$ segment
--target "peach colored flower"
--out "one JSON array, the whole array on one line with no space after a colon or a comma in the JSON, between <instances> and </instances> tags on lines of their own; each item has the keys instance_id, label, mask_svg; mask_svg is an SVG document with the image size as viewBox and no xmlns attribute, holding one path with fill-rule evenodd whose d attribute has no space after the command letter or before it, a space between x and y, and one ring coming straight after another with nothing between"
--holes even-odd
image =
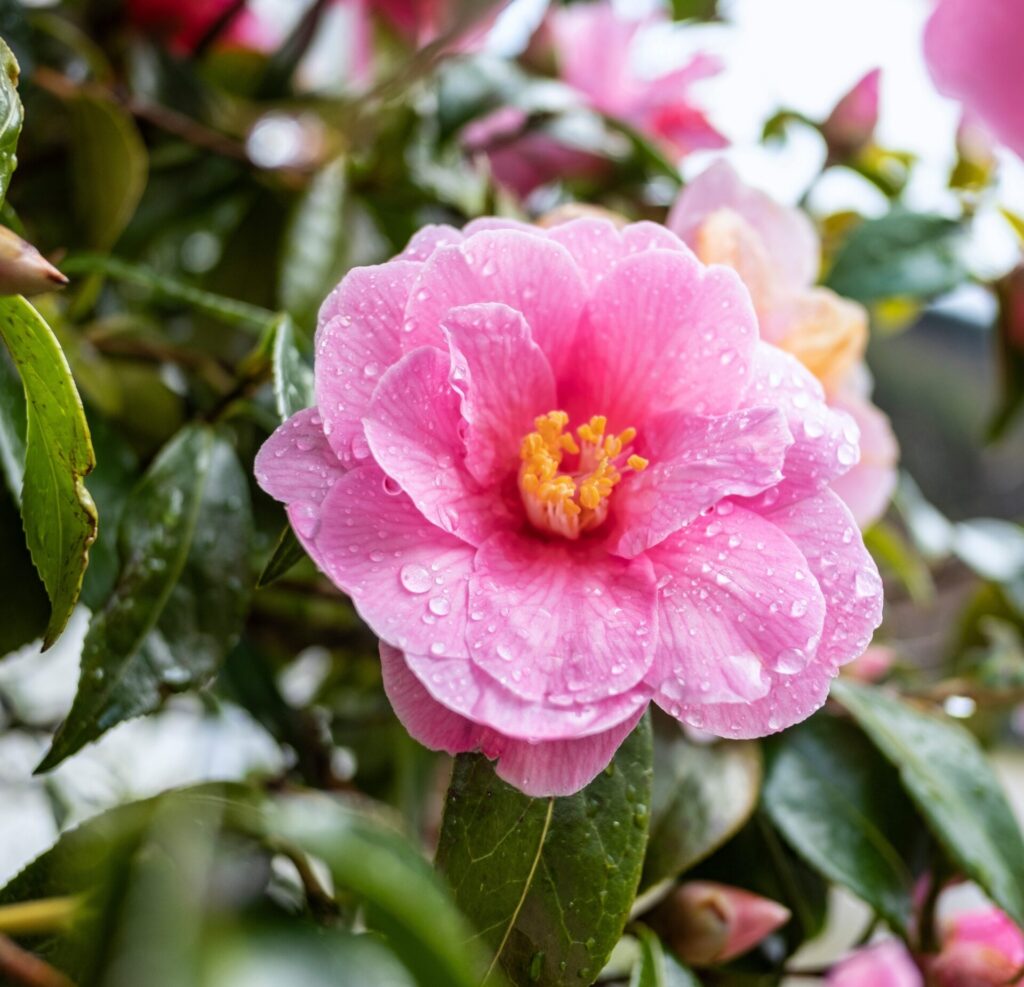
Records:
<instances>
[{"instance_id":1,"label":"peach colored flower","mask_svg":"<svg viewBox=\"0 0 1024 987\"><path fill-rule=\"evenodd\" d=\"M820 242L811 222L800 210L784 207L759 190L746 186L727 163L720 160L684 188L669 217L668 226L690 244L704 263L725 265L737 271L751 293L763 338L795 356L823 383L830 405L850 413L861 429L861 459L857 467L838 479L835 486L863 528L883 514L895 486L898 447L886 417L869 400L870 380L862 361L868 333L866 310L825 288L814 286L820 263Z\"/></svg>"}]
</instances>

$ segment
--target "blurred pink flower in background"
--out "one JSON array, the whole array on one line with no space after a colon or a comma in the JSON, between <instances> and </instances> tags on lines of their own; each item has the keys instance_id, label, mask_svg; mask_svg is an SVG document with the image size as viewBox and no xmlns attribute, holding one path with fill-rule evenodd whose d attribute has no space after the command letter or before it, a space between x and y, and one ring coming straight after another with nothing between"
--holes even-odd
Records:
<instances>
[{"instance_id":1,"label":"blurred pink flower in background","mask_svg":"<svg viewBox=\"0 0 1024 987\"><path fill-rule=\"evenodd\" d=\"M999 985L1024 984L1024 979L1013 979L1024 967L1024 934L1001 910L990 907L956 915L946 923L943 945L938 957L930 965L930 977L936 987L999 987Z\"/></svg>"},{"instance_id":2,"label":"blurred pink flower in background","mask_svg":"<svg viewBox=\"0 0 1024 987\"><path fill-rule=\"evenodd\" d=\"M486 154L494 180L523 198L542 185L567 176L582 176L600 173L606 166L605 160L593 153L572 146L543 129L531 129L528 114L517 107L505 106L469 124L462 132L462 145L469 154Z\"/></svg>"},{"instance_id":3,"label":"blurred pink flower in background","mask_svg":"<svg viewBox=\"0 0 1024 987\"><path fill-rule=\"evenodd\" d=\"M857 951L836 965L826 977L827 987L924 987L924 981L921 973L902 942L895 940L888 940ZM968 987L963 983L958 987Z\"/></svg>"},{"instance_id":4,"label":"blurred pink flower in background","mask_svg":"<svg viewBox=\"0 0 1024 987\"><path fill-rule=\"evenodd\" d=\"M423 47L452 33L457 35L450 40L460 48L474 47L482 42L501 10L508 5L509 0L430 0L356 0L367 4L368 8L382 15L392 28L417 47Z\"/></svg>"},{"instance_id":5,"label":"blurred pink flower in background","mask_svg":"<svg viewBox=\"0 0 1024 987\"><path fill-rule=\"evenodd\" d=\"M703 262L725 264L738 272L750 291L758 317L762 337L797 357L823 384L830 406L850 413L861 430L861 459L855 467L834 481L833 487L848 504L862 528L882 515L895 487L898 447L886 416L870 402L870 378L862 361L868 333L866 310L825 288L815 286L820 265L821 243L809 218L802 211L782 205L764 193L745 184L727 162L718 161L685 187L670 213L667 225L692 247Z\"/></svg>"},{"instance_id":6,"label":"blurred pink flower in background","mask_svg":"<svg viewBox=\"0 0 1024 987\"><path fill-rule=\"evenodd\" d=\"M855 84L853 88L841 98L820 128L828 146L830 157L834 160L843 160L854 155L871 141L878 123L881 69L877 68L869 72Z\"/></svg>"},{"instance_id":7,"label":"blurred pink flower in background","mask_svg":"<svg viewBox=\"0 0 1024 987\"><path fill-rule=\"evenodd\" d=\"M659 226L580 219L547 229L485 218L465 228L426 227L393 262L351 271L322 306L316 342L316 407L295 415L272 435L257 456L256 479L284 504L300 542L380 637L385 687L400 719L422 744L453 753L477 749L498 760L497 773L531 795L573 793L605 766L652 699L685 723L723 736L750 737L781 730L819 708L839 667L864 651L881 616L881 582L849 511L827 485L857 461L857 429L848 416L827 408L819 382L790 355L760 341L748 293L732 270L704 267L675 235Z\"/></svg>"},{"instance_id":8,"label":"blurred pink flower in background","mask_svg":"<svg viewBox=\"0 0 1024 987\"><path fill-rule=\"evenodd\" d=\"M139 29L164 39L171 48L182 54L190 53L219 20L229 12L233 5L233 0L127 0L126 9L129 20ZM218 45L267 52L273 50L281 40L276 31L244 6L230 21L218 37Z\"/></svg>"},{"instance_id":9,"label":"blurred pink flower in background","mask_svg":"<svg viewBox=\"0 0 1024 987\"><path fill-rule=\"evenodd\" d=\"M561 80L582 95L590 106L602 113L625 122L659 144L671 155L678 158L696 150L721 148L728 143L694 102L689 90L696 83L722 71L721 61L709 55L698 55L683 67L651 78L643 76L636 54L636 42L642 30L665 21L664 15L651 15L643 19L625 18L607 0L556 8L548 18Z\"/></svg>"},{"instance_id":10,"label":"blurred pink flower in background","mask_svg":"<svg viewBox=\"0 0 1024 987\"><path fill-rule=\"evenodd\" d=\"M985 124L1000 141L1020 155L1024 156L1024 64L1024 5L1016 0L939 0L925 30L924 47L928 67L939 91L962 102L966 111Z\"/></svg>"}]
</instances>

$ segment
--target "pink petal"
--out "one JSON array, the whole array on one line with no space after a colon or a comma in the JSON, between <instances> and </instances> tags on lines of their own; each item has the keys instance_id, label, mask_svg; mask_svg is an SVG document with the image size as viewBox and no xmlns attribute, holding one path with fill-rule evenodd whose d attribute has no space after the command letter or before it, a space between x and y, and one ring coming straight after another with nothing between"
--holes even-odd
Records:
<instances>
[{"instance_id":1,"label":"pink petal","mask_svg":"<svg viewBox=\"0 0 1024 987\"><path fill-rule=\"evenodd\" d=\"M641 428L654 412L678 409L701 415L719 415L735 409L744 388L757 338L757 324L748 293L734 272L725 268L704 268L689 252L654 250L625 258L600 282L591 298L575 349L578 356L559 385L564 405L574 418L606 414L615 430L631 425Z\"/></svg>"},{"instance_id":2,"label":"pink petal","mask_svg":"<svg viewBox=\"0 0 1024 987\"><path fill-rule=\"evenodd\" d=\"M427 522L406 495L393 489L391 482L376 465L365 465L352 470L339 479L323 502L319 526L314 538L318 561L330 579L351 598L360 615L379 637L399 647L454 656L466 655L467 581L472 568L474 549Z\"/></svg>"},{"instance_id":3,"label":"pink petal","mask_svg":"<svg viewBox=\"0 0 1024 987\"><path fill-rule=\"evenodd\" d=\"M407 666L402 653L386 644L381 644L381 659L385 690L396 714L411 735L426 747L454 754L479 749L489 758L498 760L496 774L526 794L535 797L573 794L591 781L610 761L618 747L636 725L643 713L642 708L621 723L603 732L585 737L541 742L514 739L460 716L434 700Z\"/></svg>"},{"instance_id":4,"label":"pink petal","mask_svg":"<svg viewBox=\"0 0 1024 987\"><path fill-rule=\"evenodd\" d=\"M506 217L499 217L485 216L471 220L463 229L464 236L468 237L479 232L501 230L515 230L536 236L543 236L542 232L537 226L521 221Z\"/></svg>"},{"instance_id":5,"label":"pink petal","mask_svg":"<svg viewBox=\"0 0 1024 987\"><path fill-rule=\"evenodd\" d=\"M451 226L444 224L424 226L416 232L398 257L405 260L421 262L425 261L440 247L460 244L464 238L463 233Z\"/></svg>"},{"instance_id":6,"label":"pink petal","mask_svg":"<svg viewBox=\"0 0 1024 987\"><path fill-rule=\"evenodd\" d=\"M645 557L629 561L608 556L601 547L542 540L513 533L500 533L479 547L470 588L471 621L467 631L472 661L519 697L555 705L578 705L625 693L641 681L650 665L655 635L655 591L653 570Z\"/></svg>"},{"instance_id":7,"label":"pink petal","mask_svg":"<svg viewBox=\"0 0 1024 987\"><path fill-rule=\"evenodd\" d=\"M844 393L833 400L832 406L849 413L860 429L861 460L847 473L834 480L830 486L840 496L850 509L859 526L864 530L879 519L885 511L896 487L899 448L887 416L865 398Z\"/></svg>"},{"instance_id":8,"label":"pink petal","mask_svg":"<svg viewBox=\"0 0 1024 987\"><path fill-rule=\"evenodd\" d=\"M590 783L609 763L621 744L633 730L643 714L642 709L628 720L610 730L583 738L552 741L536 744L496 737L481 746L485 754L498 757L496 772L501 778L529 796L538 797L572 795Z\"/></svg>"},{"instance_id":9,"label":"pink petal","mask_svg":"<svg viewBox=\"0 0 1024 987\"><path fill-rule=\"evenodd\" d=\"M300 411L276 429L263 445L256 456L254 470L257 481L262 489L277 500L285 504L289 520L299 540L308 553L321 565L313 537L318 527L322 502L343 472L342 466L324 436L323 423L316 408Z\"/></svg>"},{"instance_id":10,"label":"pink petal","mask_svg":"<svg viewBox=\"0 0 1024 987\"><path fill-rule=\"evenodd\" d=\"M614 494L614 531L609 541L610 551L630 559L675 532L722 499L731 495L752 496L779 483L786 452L793 440L783 416L774 408L756 408L713 418L692 417L680 412L670 412L647 423L642 434L640 451L650 461L645 471L628 476Z\"/></svg>"},{"instance_id":11,"label":"pink petal","mask_svg":"<svg viewBox=\"0 0 1024 987\"><path fill-rule=\"evenodd\" d=\"M622 239L628 253L642 253L653 250L663 250L678 251L686 253L689 249L677 235L662 225L648 221L641 221L627 225L621 232Z\"/></svg>"},{"instance_id":12,"label":"pink petal","mask_svg":"<svg viewBox=\"0 0 1024 987\"><path fill-rule=\"evenodd\" d=\"M534 419L555 407L555 383L547 360L532 338L530 328L519 313L502 304L486 303L451 309L442 324L451 348L451 379L456 390L462 394L461 414L468 427L465 438L467 470L483 485L495 484L519 468L521 439L534 428Z\"/></svg>"},{"instance_id":13,"label":"pink petal","mask_svg":"<svg viewBox=\"0 0 1024 987\"><path fill-rule=\"evenodd\" d=\"M576 262L590 290L607 275L617 261L625 255L621 233L609 220L601 218L580 218L551 228L547 233L548 238L564 246Z\"/></svg>"},{"instance_id":14,"label":"pink petal","mask_svg":"<svg viewBox=\"0 0 1024 987\"><path fill-rule=\"evenodd\" d=\"M685 187L670 213L667 225L687 243L694 245L700 226L713 213L724 208L735 211L760 234L769 253L776 263L781 288L796 290L812 285L817 279L820 262L820 242L812 223L802 211L782 205L763 192L745 185L730 165L722 160L715 163Z\"/></svg>"},{"instance_id":15,"label":"pink petal","mask_svg":"<svg viewBox=\"0 0 1024 987\"><path fill-rule=\"evenodd\" d=\"M350 271L321 306L316 337L315 389L317 405L325 421L324 430L335 452L347 463L366 457L367 451L361 420L368 408L373 391L381 374L401 356L400 331L408 298L420 266L406 261L392 261L381 266L357 268Z\"/></svg>"},{"instance_id":16,"label":"pink petal","mask_svg":"<svg viewBox=\"0 0 1024 987\"><path fill-rule=\"evenodd\" d=\"M656 689L655 700L673 715L692 726L728 737L759 737L802 719L813 710L792 708L790 692L806 692L805 680L816 675L827 604L814 574L797 545L772 522L725 501L711 517L676 534L648 553L659 579L659 636L657 654L647 681Z\"/></svg>"},{"instance_id":17,"label":"pink petal","mask_svg":"<svg viewBox=\"0 0 1024 987\"><path fill-rule=\"evenodd\" d=\"M834 492L827 490L812 498L771 512L766 518L778 526L801 549L825 596L827 608L821 643L816 656L834 670L862 654L871 642L873 632L881 622L883 596L882 585L875 562L865 547L855 522L848 509Z\"/></svg>"},{"instance_id":18,"label":"pink petal","mask_svg":"<svg viewBox=\"0 0 1024 987\"><path fill-rule=\"evenodd\" d=\"M532 742L585 737L611 729L647 706L651 692L640 685L634 690L605 698L598 702L562 705L529 701L519 697L468 659L406 653L407 665L431 696L444 706L475 722L508 736Z\"/></svg>"},{"instance_id":19,"label":"pink petal","mask_svg":"<svg viewBox=\"0 0 1024 987\"><path fill-rule=\"evenodd\" d=\"M424 265L418 289L414 291L406 313L404 346L407 350L425 344L442 345L440 328L450 308L481 302L500 302L523 314L535 339L556 372L569 361L584 302L584 286L578 269L567 250L546 238L517 230L503 229L477 232L459 246L439 248Z\"/></svg>"},{"instance_id":20,"label":"pink petal","mask_svg":"<svg viewBox=\"0 0 1024 987\"><path fill-rule=\"evenodd\" d=\"M945 95L961 100L967 110L982 120L999 139L1018 154L1024 156L1024 106L1019 95L1024 87L1024 65L1019 54L1024 48L1024 11L1019 3L1002 0L939 0L925 29L924 47L927 64L937 87Z\"/></svg>"},{"instance_id":21,"label":"pink petal","mask_svg":"<svg viewBox=\"0 0 1024 987\"><path fill-rule=\"evenodd\" d=\"M746 399L751 407L775 406L786 416L794 441L788 449L782 471L785 478L779 485L762 493L746 505L761 512L812 496L825 489L838 477L850 470L859 460L859 431L853 419L843 411L828 406L820 383L797 359L773 346L760 342L756 352L751 386Z\"/></svg>"},{"instance_id":22,"label":"pink petal","mask_svg":"<svg viewBox=\"0 0 1024 987\"><path fill-rule=\"evenodd\" d=\"M423 347L406 355L381 377L364 422L365 434L375 460L401 487L427 519L440 528L476 545L509 519L510 514L498 490L480 487L464 467L465 446L460 434L460 398L450 384L451 361L448 355L433 347Z\"/></svg>"}]
</instances>

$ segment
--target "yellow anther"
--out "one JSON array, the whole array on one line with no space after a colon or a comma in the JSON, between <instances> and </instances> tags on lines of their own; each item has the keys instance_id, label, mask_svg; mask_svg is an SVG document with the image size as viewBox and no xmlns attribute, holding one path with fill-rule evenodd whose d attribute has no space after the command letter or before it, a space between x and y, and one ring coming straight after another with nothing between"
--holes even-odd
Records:
<instances>
[{"instance_id":1,"label":"yellow anther","mask_svg":"<svg viewBox=\"0 0 1024 987\"><path fill-rule=\"evenodd\" d=\"M619 458L636 437L636 429L628 428L617 434L606 435L607 417L597 414L577 428L575 437L565 430L570 420L565 412L555 410L534 419L536 430L523 437L520 449L522 463L519 476L520 491L531 522L539 528L574 539L584 531L597 527L607 516L611 494L622 478L621 469L642 470L649 463L642 457L631 454L624 465ZM573 457L566 469L565 456Z\"/></svg>"}]
</instances>

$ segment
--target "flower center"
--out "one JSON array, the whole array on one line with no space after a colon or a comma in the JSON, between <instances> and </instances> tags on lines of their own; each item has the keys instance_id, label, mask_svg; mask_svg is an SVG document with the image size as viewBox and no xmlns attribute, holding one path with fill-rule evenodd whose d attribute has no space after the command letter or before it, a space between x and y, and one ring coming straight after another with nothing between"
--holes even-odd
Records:
<instances>
[{"instance_id":1,"label":"flower center","mask_svg":"<svg viewBox=\"0 0 1024 987\"><path fill-rule=\"evenodd\" d=\"M530 521L536 528L575 540L584 532L598 527L607 517L612 491L627 470L642 471L649 462L641 456L629 453L629 447L637 435L635 428L627 428L617 435L604 433L608 422L604 416L595 416L576 429L575 436L565 430L570 418L565 412L556 410L535 418L535 430L523 438L520 451L522 462L519 471L518 485ZM563 469L563 464L576 468Z\"/></svg>"}]
</instances>

